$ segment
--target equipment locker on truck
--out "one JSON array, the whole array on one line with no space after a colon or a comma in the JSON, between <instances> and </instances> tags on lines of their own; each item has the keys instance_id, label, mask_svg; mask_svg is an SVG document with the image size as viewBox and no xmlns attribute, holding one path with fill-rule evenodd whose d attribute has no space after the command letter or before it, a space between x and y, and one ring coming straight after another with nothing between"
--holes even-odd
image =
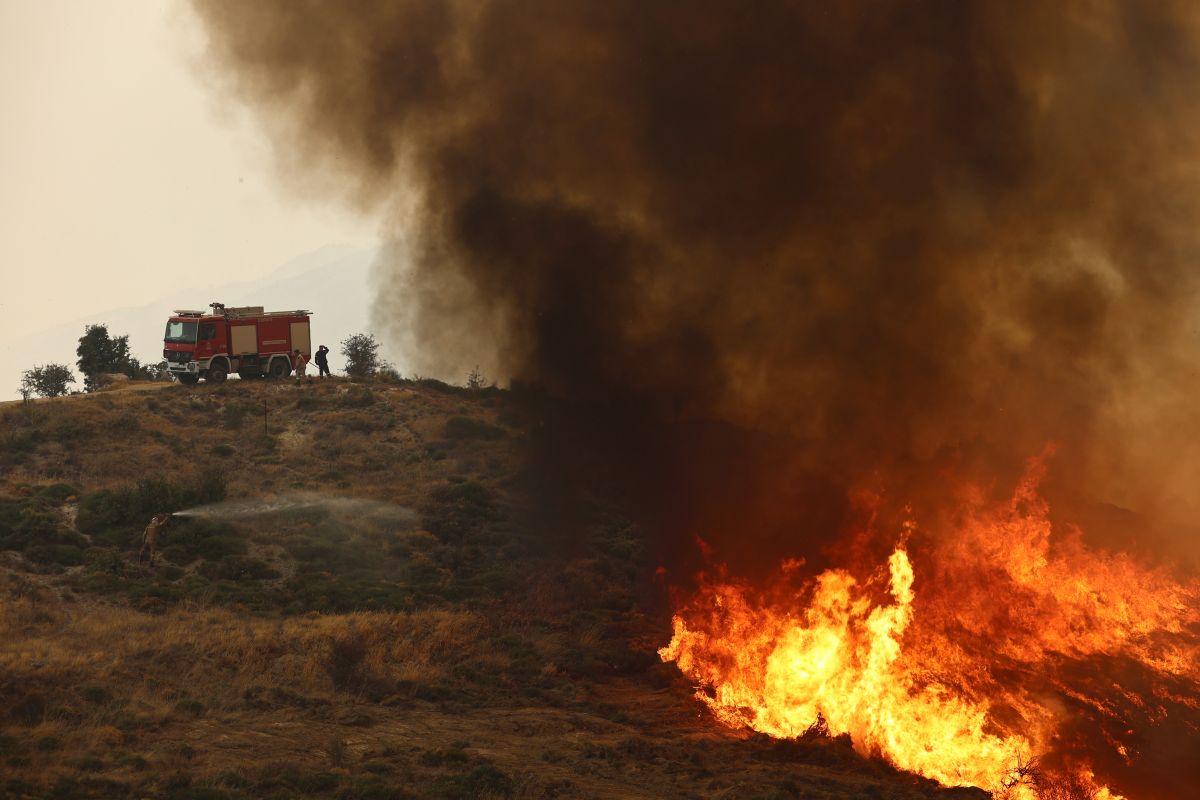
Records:
<instances>
[{"instance_id":1,"label":"equipment locker on truck","mask_svg":"<svg viewBox=\"0 0 1200 800\"><path fill-rule=\"evenodd\" d=\"M245 379L262 377L281 378L290 375L293 369L292 352L297 349L307 357L311 356L310 317L312 312L304 310L265 312L262 306L226 308L222 303L211 303L212 314L194 310L176 310L166 323L163 353L169 372L184 384L194 385L202 378L212 383L222 383L232 371Z\"/></svg>"}]
</instances>

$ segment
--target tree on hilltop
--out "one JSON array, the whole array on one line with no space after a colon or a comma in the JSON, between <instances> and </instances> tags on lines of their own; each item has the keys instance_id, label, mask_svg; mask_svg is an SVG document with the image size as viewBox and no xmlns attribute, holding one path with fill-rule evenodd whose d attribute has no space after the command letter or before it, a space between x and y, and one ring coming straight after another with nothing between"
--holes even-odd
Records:
<instances>
[{"instance_id":1,"label":"tree on hilltop","mask_svg":"<svg viewBox=\"0 0 1200 800\"><path fill-rule=\"evenodd\" d=\"M87 325L84 334L78 341L77 354L78 358L77 365L84 377L84 387L89 392L99 388L99 375L115 373L125 374L134 379L148 377L147 371L136 358L131 357L127 335L111 337L105 324Z\"/></svg>"},{"instance_id":2,"label":"tree on hilltop","mask_svg":"<svg viewBox=\"0 0 1200 800\"><path fill-rule=\"evenodd\" d=\"M352 378L364 378L372 376L384 365L379 356L378 351L380 346L373 334L360 333L352 335L341 342L341 352L346 360L345 372Z\"/></svg>"},{"instance_id":3,"label":"tree on hilltop","mask_svg":"<svg viewBox=\"0 0 1200 800\"><path fill-rule=\"evenodd\" d=\"M68 366L59 364L49 364L42 366L36 366L32 369L23 372L20 394L26 398L35 394L41 397L54 397L66 395L69 391L68 385L75 382L75 377Z\"/></svg>"}]
</instances>

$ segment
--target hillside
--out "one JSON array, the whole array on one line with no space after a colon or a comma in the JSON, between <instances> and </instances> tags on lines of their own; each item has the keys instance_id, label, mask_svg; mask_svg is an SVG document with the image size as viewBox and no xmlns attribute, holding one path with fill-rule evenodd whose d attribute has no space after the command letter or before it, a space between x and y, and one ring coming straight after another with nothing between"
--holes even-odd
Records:
<instances>
[{"instance_id":1,"label":"hillside","mask_svg":"<svg viewBox=\"0 0 1200 800\"><path fill-rule=\"evenodd\" d=\"M509 392L471 391L429 381L365 385L335 380L308 383L231 381L221 387L141 384L85 396L0 405L0 790L5 797L336 798L610 797L853 798L985 797L974 789L949 790L856 755L845 740L815 735L785 743L719 728L700 708L675 668L659 663L654 650L669 638L670 621L645 555L644 532L599 501L584 535L565 538L539 515L529 496L538 479L522 461L520 445L530 424ZM190 510L166 526L152 567L137 560L141 531L154 513Z\"/></svg>"}]
</instances>

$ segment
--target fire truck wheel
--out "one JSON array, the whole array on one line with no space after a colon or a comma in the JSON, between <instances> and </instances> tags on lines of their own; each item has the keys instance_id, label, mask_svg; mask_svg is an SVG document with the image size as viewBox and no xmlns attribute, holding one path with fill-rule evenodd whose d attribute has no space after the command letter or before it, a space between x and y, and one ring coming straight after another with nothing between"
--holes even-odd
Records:
<instances>
[{"instance_id":1,"label":"fire truck wheel","mask_svg":"<svg viewBox=\"0 0 1200 800\"><path fill-rule=\"evenodd\" d=\"M270 362L268 376L273 379L278 379L286 377L291 371L290 366L285 358L276 358Z\"/></svg>"},{"instance_id":2,"label":"fire truck wheel","mask_svg":"<svg viewBox=\"0 0 1200 800\"><path fill-rule=\"evenodd\" d=\"M185 385L196 385L199 380L199 376L194 374L182 374L178 376L179 382Z\"/></svg>"},{"instance_id":3,"label":"fire truck wheel","mask_svg":"<svg viewBox=\"0 0 1200 800\"><path fill-rule=\"evenodd\" d=\"M207 382L214 384L221 384L227 379L227 369L222 363L212 363L208 369Z\"/></svg>"}]
</instances>

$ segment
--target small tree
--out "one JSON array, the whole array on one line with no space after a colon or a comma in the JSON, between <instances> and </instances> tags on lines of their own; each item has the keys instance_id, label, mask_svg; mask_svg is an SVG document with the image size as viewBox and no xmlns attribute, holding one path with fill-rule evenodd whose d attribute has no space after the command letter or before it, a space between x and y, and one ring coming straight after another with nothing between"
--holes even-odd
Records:
<instances>
[{"instance_id":1,"label":"small tree","mask_svg":"<svg viewBox=\"0 0 1200 800\"><path fill-rule=\"evenodd\" d=\"M43 397L56 397L66 395L68 391L68 385L75 381L75 377L68 366L59 364L49 364L44 366L36 366L32 369L24 371L20 391L21 395L25 399L34 394Z\"/></svg>"},{"instance_id":2,"label":"small tree","mask_svg":"<svg viewBox=\"0 0 1200 800\"><path fill-rule=\"evenodd\" d=\"M468 376L466 386L468 389L477 391L486 387L484 375L480 372L478 364Z\"/></svg>"},{"instance_id":3,"label":"small tree","mask_svg":"<svg viewBox=\"0 0 1200 800\"><path fill-rule=\"evenodd\" d=\"M373 334L361 333L352 335L341 342L341 352L346 360L345 372L353 378L363 378L368 377L376 373L382 365L378 352L380 346Z\"/></svg>"},{"instance_id":4,"label":"small tree","mask_svg":"<svg viewBox=\"0 0 1200 800\"><path fill-rule=\"evenodd\" d=\"M84 336L80 337L77 349L77 365L84 377L84 387L89 392L98 388L97 377L107 373L122 373L136 379L141 368L137 360L131 357L128 342L128 335L110 337L106 324L86 325Z\"/></svg>"},{"instance_id":5,"label":"small tree","mask_svg":"<svg viewBox=\"0 0 1200 800\"><path fill-rule=\"evenodd\" d=\"M140 368L145 373L145 377L150 380L163 380L169 378L168 363L164 360L160 360L158 363L146 365Z\"/></svg>"}]
</instances>

